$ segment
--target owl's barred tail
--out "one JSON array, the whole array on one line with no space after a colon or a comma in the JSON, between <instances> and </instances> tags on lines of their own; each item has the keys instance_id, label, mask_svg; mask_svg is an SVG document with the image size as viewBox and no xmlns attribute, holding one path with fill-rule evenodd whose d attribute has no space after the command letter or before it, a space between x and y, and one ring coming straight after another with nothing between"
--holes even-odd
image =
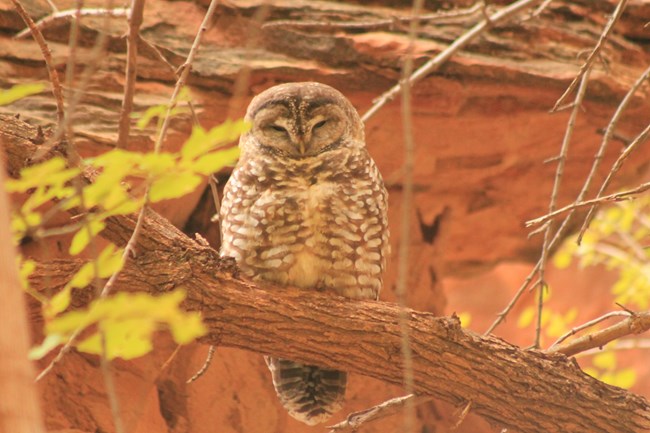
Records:
<instances>
[{"instance_id":1,"label":"owl's barred tail","mask_svg":"<svg viewBox=\"0 0 650 433\"><path fill-rule=\"evenodd\" d=\"M267 364L272 374L273 383L277 394L282 404L292 417L309 425L315 425L325 421L334 413L342 408L348 375L345 372L308 365L301 364L290 360L266 357Z\"/></svg>"}]
</instances>

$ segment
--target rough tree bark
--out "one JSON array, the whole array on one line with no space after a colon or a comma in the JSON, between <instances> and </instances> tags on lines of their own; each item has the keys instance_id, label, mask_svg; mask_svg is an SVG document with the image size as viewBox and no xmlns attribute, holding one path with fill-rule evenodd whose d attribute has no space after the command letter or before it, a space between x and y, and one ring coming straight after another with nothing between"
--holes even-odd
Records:
<instances>
[{"instance_id":1,"label":"rough tree bark","mask_svg":"<svg viewBox=\"0 0 650 433\"><path fill-rule=\"evenodd\" d=\"M398 384L403 381L398 306L379 302L354 302L327 294L267 286L256 286L239 278L232 261L220 259L213 249L199 245L154 212L150 212L138 242L137 257L129 262L118 285L129 290L143 290L156 293L183 286L187 291L186 308L201 311L210 331L206 342L338 368ZM431 395L459 406L471 402L473 411L496 425L527 433L558 431L571 432L636 433L650 429L650 403L642 397L598 381L583 373L576 363L564 356L524 350L492 336L483 337L461 328L458 319L436 317L432 314L408 310L408 321L412 343L415 388L418 393ZM13 133L4 135L10 167L18 168L25 160L12 160L11 156L36 147L27 139L35 132L17 120L3 118L4 124L14 123ZM80 262L61 260L53 263L42 263L32 281L36 288L64 283ZM131 217L113 217L101 236L123 246L131 235L136 220Z\"/></svg>"}]
</instances>

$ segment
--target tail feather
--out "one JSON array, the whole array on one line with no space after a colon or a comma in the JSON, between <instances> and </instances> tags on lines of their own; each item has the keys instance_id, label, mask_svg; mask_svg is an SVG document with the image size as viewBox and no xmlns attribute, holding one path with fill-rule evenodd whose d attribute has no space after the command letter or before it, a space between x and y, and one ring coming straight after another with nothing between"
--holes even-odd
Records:
<instances>
[{"instance_id":1,"label":"tail feather","mask_svg":"<svg viewBox=\"0 0 650 433\"><path fill-rule=\"evenodd\" d=\"M273 383L277 394L282 404L292 417L309 425L313 425L323 422L329 418L342 407L346 388L347 376L345 372L302 364L289 360L267 357L266 362L272 374Z\"/></svg>"}]
</instances>

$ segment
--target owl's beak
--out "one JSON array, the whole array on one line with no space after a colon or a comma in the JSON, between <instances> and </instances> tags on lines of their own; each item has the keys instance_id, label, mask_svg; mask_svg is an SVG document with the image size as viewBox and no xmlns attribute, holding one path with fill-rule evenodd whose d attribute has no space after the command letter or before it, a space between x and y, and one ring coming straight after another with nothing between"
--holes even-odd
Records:
<instances>
[{"instance_id":1,"label":"owl's beak","mask_svg":"<svg viewBox=\"0 0 650 433\"><path fill-rule=\"evenodd\" d=\"M304 140L300 140L299 143L299 150L301 155L304 155L306 150Z\"/></svg>"}]
</instances>

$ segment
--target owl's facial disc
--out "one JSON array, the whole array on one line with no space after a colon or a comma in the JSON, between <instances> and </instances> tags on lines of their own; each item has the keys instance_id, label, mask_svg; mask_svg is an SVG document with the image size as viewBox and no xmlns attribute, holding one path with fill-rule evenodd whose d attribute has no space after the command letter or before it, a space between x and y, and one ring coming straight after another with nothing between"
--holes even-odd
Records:
<instances>
[{"instance_id":1,"label":"owl's facial disc","mask_svg":"<svg viewBox=\"0 0 650 433\"><path fill-rule=\"evenodd\" d=\"M339 147L347 127L344 111L336 105L328 101L289 100L291 101L279 101L260 108L253 117L253 135L257 138L260 145L268 150L295 158L312 157L333 149Z\"/></svg>"}]
</instances>

